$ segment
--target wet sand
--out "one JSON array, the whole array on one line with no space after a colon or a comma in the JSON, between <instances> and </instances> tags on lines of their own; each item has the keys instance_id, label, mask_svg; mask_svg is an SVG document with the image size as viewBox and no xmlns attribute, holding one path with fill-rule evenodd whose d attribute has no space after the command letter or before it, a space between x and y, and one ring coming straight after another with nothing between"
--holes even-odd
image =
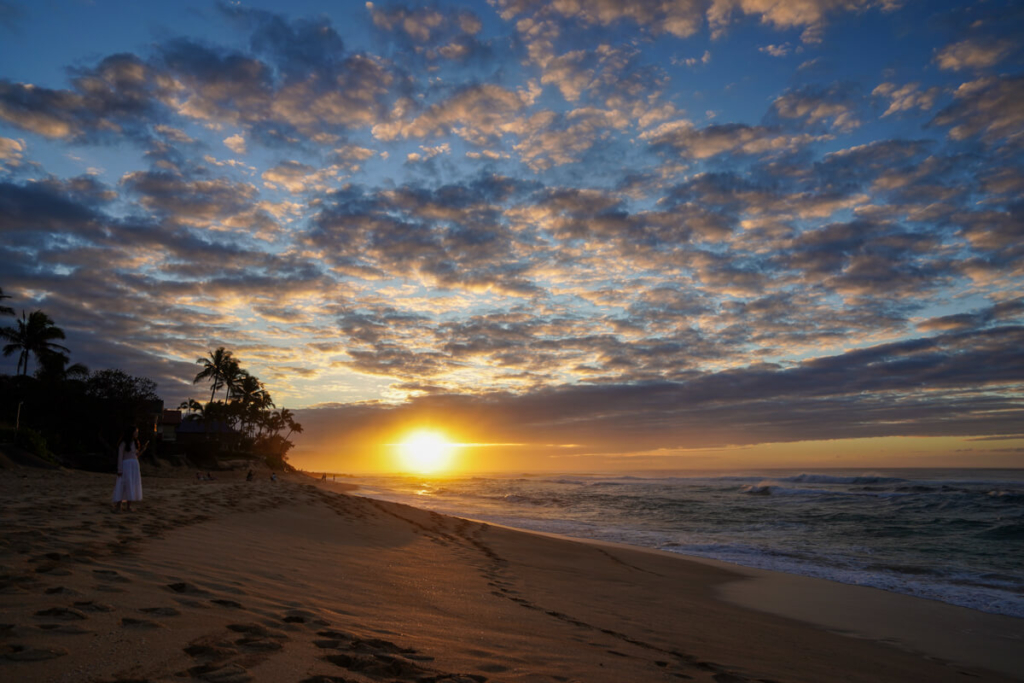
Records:
<instances>
[{"instance_id":1,"label":"wet sand","mask_svg":"<svg viewBox=\"0 0 1024 683\"><path fill-rule=\"evenodd\" d=\"M517 531L344 494L345 486L292 475L278 482L222 477L213 482L144 476L146 497L137 513L112 514L107 503L114 477L89 473L9 471L0 472L0 679L14 681L212 681L358 682L611 681L907 681L1022 680L1024 667L1013 658L1024 621L972 612L960 619L942 605L874 591L870 600L837 584L758 572L620 546L579 542ZM934 640L935 613L964 631L958 651Z\"/></svg>"}]
</instances>

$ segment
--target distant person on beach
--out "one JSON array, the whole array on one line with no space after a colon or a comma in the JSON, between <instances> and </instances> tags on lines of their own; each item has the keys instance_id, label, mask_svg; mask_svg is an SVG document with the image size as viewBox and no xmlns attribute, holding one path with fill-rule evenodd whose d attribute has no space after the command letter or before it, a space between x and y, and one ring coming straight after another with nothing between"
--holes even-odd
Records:
<instances>
[{"instance_id":1,"label":"distant person on beach","mask_svg":"<svg viewBox=\"0 0 1024 683\"><path fill-rule=\"evenodd\" d=\"M135 426L126 429L118 447L117 478L112 496L113 512L121 511L122 504L126 503L126 511L133 512L132 502L141 501L143 496L139 463L139 457L146 447L139 447L138 430Z\"/></svg>"},{"instance_id":2,"label":"distant person on beach","mask_svg":"<svg viewBox=\"0 0 1024 683\"><path fill-rule=\"evenodd\" d=\"M277 481L277 477L276 472L272 472L270 477L272 481L276 482Z\"/></svg>"},{"instance_id":3,"label":"distant person on beach","mask_svg":"<svg viewBox=\"0 0 1024 683\"><path fill-rule=\"evenodd\" d=\"M252 481L254 477L254 473L252 469L250 469L247 474L246 476L246 480L247 482L251 482Z\"/></svg>"},{"instance_id":4,"label":"distant person on beach","mask_svg":"<svg viewBox=\"0 0 1024 683\"><path fill-rule=\"evenodd\" d=\"M321 480L322 482L326 482L327 480L327 475L325 472L322 476Z\"/></svg>"}]
</instances>

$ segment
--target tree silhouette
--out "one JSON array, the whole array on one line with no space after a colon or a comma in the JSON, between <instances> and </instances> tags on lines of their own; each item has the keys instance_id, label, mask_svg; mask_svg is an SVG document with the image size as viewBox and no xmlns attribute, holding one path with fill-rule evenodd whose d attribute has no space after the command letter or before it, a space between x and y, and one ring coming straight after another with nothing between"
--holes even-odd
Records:
<instances>
[{"instance_id":1,"label":"tree silhouette","mask_svg":"<svg viewBox=\"0 0 1024 683\"><path fill-rule=\"evenodd\" d=\"M197 358L196 363L202 365L203 369L196 375L193 383L197 384L204 380L212 382L212 388L210 402L212 402L217 391L225 387L229 388L228 379L237 377L239 370L237 361L233 358L232 353L223 347L220 347L214 351L209 353L209 358Z\"/></svg>"},{"instance_id":2,"label":"tree silhouette","mask_svg":"<svg viewBox=\"0 0 1024 683\"><path fill-rule=\"evenodd\" d=\"M20 352L17 371L21 375L27 375L30 353L39 363L47 355L71 351L54 341L66 339L63 330L55 326L53 320L44 312L37 310L28 315L23 312L21 320L17 320L17 328L8 327L0 329L0 339L11 342L4 346L2 352L5 357L12 355L16 351Z\"/></svg>"},{"instance_id":3,"label":"tree silhouette","mask_svg":"<svg viewBox=\"0 0 1024 683\"><path fill-rule=\"evenodd\" d=\"M196 420L202 420L204 417L204 409L201 403L191 398L184 401L179 405L179 410L185 410L187 414L185 419Z\"/></svg>"},{"instance_id":4,"label":"tree silhouette","mask_svg":"<svg viewBox=\"0 0 1024 683\"><path fill-rule=\"evenodd\" d=\"M288 434L284 437L287 442L292 433L303 433L303 426L299 423L295 422L292 411L286 408L282 408L279 413L283 426L288 428L289 430Z\"/></svg>"},{"instance_id":5,"label":"tree silhouette","mask_svg":"<svg viewBox=\"0 0 1024 683\"><path fill-rule=\"evenodd\" d=\"M39 366L36 371L35 375L37 379L54 382L60 382L68 380L86 380L89 375L89 369L81 363L76 363L69 365L70 361L68 356L59 352L45 354L39 358Z\"/></svg>"},{"instance_id":6,"label":"tree silhouette","mask_svg":"<svg viewBox=\"0 0 1024 683\"><path fill-rule=\"evenodd\" d=\"M15 312L13 308L4 305L0 305L0 315L9 315L14 316ZM0 288L0 300L12 298L8 295L4 295L2 288Z\"/></svg>"}]
</instances>

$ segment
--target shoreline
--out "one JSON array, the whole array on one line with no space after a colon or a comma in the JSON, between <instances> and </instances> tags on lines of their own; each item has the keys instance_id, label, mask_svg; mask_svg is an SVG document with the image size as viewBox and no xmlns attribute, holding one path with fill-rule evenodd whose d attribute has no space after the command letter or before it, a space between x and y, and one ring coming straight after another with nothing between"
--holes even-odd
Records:
<instances>
[{"instance_id":1,"label":"shoreline","mask_svg":"<svg viewBox=\"0 0 1024 683\"><path fill-rule=\"evenodd\" d=\"M998 641L964 641L972 652L926 656L907 651L908 643L837 634L834 628L752 607L745 596L728 595L739 586L754 596L786 596L767 571L754 578L743 568L642 548L541 535L346 494L349 482L316 483L301 475L287 475L276 483L223 476L212 482L152 477L145 479L146 497L136 514L111 514L106 504L112 477L78 472L32 473L23 478L0 472L0 494L8 504L0 513L0 563L3 575L0 675L16 681L179 681L443 681L456 683L514 681L736 681L958 681L966 674L994 681L1024 679L1020 664L1007 666ZM849 598L828 587L829 613L849 613ZM911 613L902 629L927 632ZM999 624L996 616L978 613L985 628ZM879 591L881 604L896 610L890 594ZM978 624L957 621L957 628L977 628Z\"/></svg>"},{"instance_id":2,"label":"shoreline","mask_svg":"<svg viewBox=\"0 0 1024 683\"><path fill-rule=\"evenodd\" d=\"M672 477L672 491L664 492L642 474L624 477L588 474L547 476L535 485L524 475L509 477L454 478L456 484L440 478L369 477L359 495L424 507L443 513L569 538L617 542L640 548L663 549L684 558L717 560L734 566L818 579L933 601L986 613L1024 619L1020 565L1013 562L1014 518L1024 481L1024 469L1002 470L990 481L980 469L963 470L962 480L954 470L919 469L914 477L905 468L869 473L842 468L831 473L776 469L774 478L765 478L761 472L721 477ZM676 504L698 506L676 519L671 511ZM731 514L724 496L732 496L743 512ZM947 498L968 501L960 515ZM923 521L926 511L936 507L945 511ZM815 521L840 516L838 527ZM874 507L862 501L885 500ZM610 506L607 516L600 511L603 504ZM811 514L810 523L796 517Z\"/></svg>"},{"instance_id":3,"label":"shoreline","mask_svg":"<svg viewBox=\"0 0 1024 683\"><path fill-rule=\"evenodd\" d=\"M980 611L943 602L867 586L861 586L808 576L752 567L715 559L688 555L621 542L582 538L506 525L459 515L437 514L563 542L583 544L629 552L647 553L683 562L693 562L715 568L734 575L716 588L719 598L741 607L795 620L839 634L891 645L910 652L938 659L948 659L972 666L985 667L1024 679L1024 667L1019 654L1024 648L1024 619ZM974 653L986 649L985 662Z\"/></svg>"}]
</instances>

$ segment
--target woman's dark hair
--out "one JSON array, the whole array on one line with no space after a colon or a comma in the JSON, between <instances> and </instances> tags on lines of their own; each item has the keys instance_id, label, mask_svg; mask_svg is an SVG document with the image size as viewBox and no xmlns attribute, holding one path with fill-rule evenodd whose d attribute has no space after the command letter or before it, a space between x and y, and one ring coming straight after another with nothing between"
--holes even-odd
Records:
<instances>
[{"instance_id":1,"label":"woman's dark hair","mask_svg":"<svg viewBox=\"0 0 1024 683\"><path fill-rule=\"evenodd\" d=\"M123 443L130 449L133 443L138 451L138 441L135 437L136 426L131 425L125 428L121 441Z\"/></svg>"}]
</instances>

